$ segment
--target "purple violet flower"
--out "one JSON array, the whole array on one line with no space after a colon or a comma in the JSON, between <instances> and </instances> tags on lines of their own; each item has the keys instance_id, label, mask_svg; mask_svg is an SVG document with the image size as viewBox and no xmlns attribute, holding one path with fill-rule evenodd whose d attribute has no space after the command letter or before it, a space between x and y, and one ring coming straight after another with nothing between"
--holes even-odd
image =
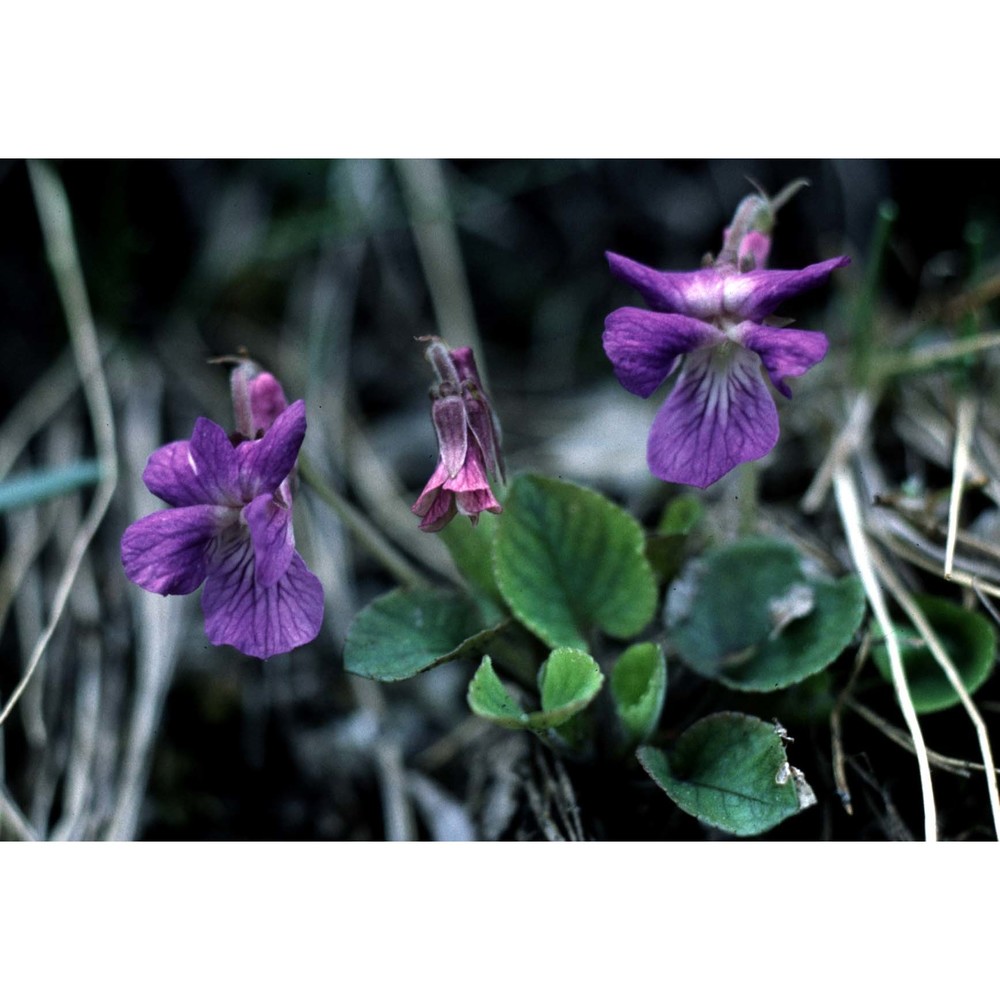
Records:
<instances>
[{"instance_id":1,"label":"purple violet flower","mask_svg":"<svg viewBox=\"0 0 1000 1000\"><path fill-rule=\"evenodd\" d=\"M474 526L481 512L502 513L502 508L492 493L487 473L504 480L503 458L500 449L500 427L483 388L471 348L464 347L451 350L438 338L432 336L425 355L435 370L439 382L431 389L432 417L438 439L440 459L434 472L412 509L421 519L420 530L435 532L446 526L457 512L468 516Z\"/></svg>"},{"instance_id":2,"label":"purple violet flower","mask_svg":"<svg viewBox=\"0 0 1000 1000\"><path fill-rule=\"evenodd\" d=\"M700 487L710 486L738 464L763 457L776 445L779 429L776 405L760 371L762 362L774 387L788 398L792 395L784 379L802 374L825 357L829 343L823 333L768 325L764 322L785 299L821 285L835 269L849 264L849 257L840 256L796 270L770 270L765 268L771 238L755 227L771 223L767 200L753 195L743 201L724 237L724 246L717 260L694 272L661 272L611 252L606 254L612 273L640 291L650 308L622 307L607 316L602 344L620 382L629 391L646 399L685 361L673 389L654 420L646 449L650 471L662 480Z\"/></svg>"},{"instance_id":3,"label":"purple violet flower","mask_svg":"<svg viewBox=\"0 0 1000 1000\"><path fill-rule=\"evenodd\" d=\"M163 595L189 594L205 582L201 600L207 637L214 645L229 644L244 654L265 659L314 640L323 620L323 592L320 582L306 567L293 544L291 480L306 429L305 406L301 400L288 406L281 386L273 376L244 361L233 373L232 383L237 429L232 441L221 427L204 417L197 420L190 440L173 442L158 449L149 458L142 479L151 492L172 506L147 516L129 526L122 539L122 561L128 579L145 589Z\"/></svg>"}]
</instances>

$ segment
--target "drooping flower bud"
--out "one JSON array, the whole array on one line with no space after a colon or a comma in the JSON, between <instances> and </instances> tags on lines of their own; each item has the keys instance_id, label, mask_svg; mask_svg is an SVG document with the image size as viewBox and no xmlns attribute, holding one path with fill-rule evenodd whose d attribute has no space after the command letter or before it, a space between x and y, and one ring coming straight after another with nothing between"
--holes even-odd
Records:
<instances>
[{"instance_id":1,"label":"drooping flower bud","mask_svg":"<svg viewBox=\"0 0 1000 1000\"><path fill-rule=\"evenodd\" d=\"M458 512L468 516L474 525L483 510L498 514L503 510L492 493L487 474L504 479L499 425L483 387L471 348L465 347L452 350L439 338L430 338L425 355L438 377L431 389L432 417L439 445L439 461L434 473L411 510L422 518L420 528L426 531L440 531Z\"/></svg>"}]
</instances>

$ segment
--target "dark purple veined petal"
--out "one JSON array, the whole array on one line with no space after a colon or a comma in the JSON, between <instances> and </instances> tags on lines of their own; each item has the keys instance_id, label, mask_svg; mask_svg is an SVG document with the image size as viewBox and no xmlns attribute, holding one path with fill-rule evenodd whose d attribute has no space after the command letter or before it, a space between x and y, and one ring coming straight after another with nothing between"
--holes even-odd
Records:
<instances>
[{"instance_id":1,"label":"dark purple veined petal","mask_svg":"<svg viewBox=\"0 0 1000 1000\"><path fill-rule=\"evenodd\" d=\"M430 482L410 510L422 518L418 528L426 532L435 532L440 530L452 520L456 513L455 494L442 490L439 484L433 487Z\"/></svg>"},{"instance_id":2,"label":"dark purple veined petal","mask_svg":"<svg viewBox=\"0 0 1000 1000\"><path fill-rule=\"evenodd\" d=\"M443 484L449 480L451 474L440 460L426 485L415 503L411 506L411 511L419 516L425 515L434 503Z\"/></svg>"},{"instance_id":3,"label":"dark purple veined petal","mask_svg":"<svg viewBox=\"0 0 1000 1000\"><path fill-rule=\"evenodd\" d=\"M665 481L703 487L711 485L740 463L759 458L771 451L777 441L779 429L776 407L760 372L760 361L754 353L735 344L697 352L689 356L674 389L655 418L648 441L647 454L650 471Z\"/></svg>"},{"instance_id":4,"label":"dark purple veined petal","mask_svg":"<svg viewBox=\"0 0 1000 1000\"><path fill-rule=\"evenodd\" d=\"M142 477L146 486L155 496L176 507L228 502L228 497L223 497L219 491L199 478L192 458L188 441L176 441L158 448L149 458Z\"/></svg>"},{"instance_id":5,"label":"dark purple veined petal","mask_svg":"<svg viewBox=\"0 0 1000 1000\"><path fill-rule=\"evenodd\" d=\"M477 390L466 390L464 397L466 413L469 426L482 455L487 472L498 477L502 483L506 478L506 473L501 445L501 431L499 423L491 406L484 394Z\"/></svg>"},{"instance_id":6,"label":"dark purple veined petal","mask_svg":"<svg viewBox=\"0 0 1000 1000\"><path fill-rule=\"evenodd\" d=\"M243 509L249 529L254 552L256 581L261 586L266 588L275 583L286 571L294 553L294 539L291 508L275 502L272 495L262 494Z\"/></svg>"},{"instance_id":7,"label":"dark purple veined petal","mask_svg":"<svg viewBox=\"0 0 1000 1000\"><path fill-rule=\"evenodd\" d=\"M278 416L261 439L240 443L235 450L239 473L239 486L244 503L263 493L273 493L293 469L306 431L305 403L301 399L292 404Z\"/></svg>"},{"instance_id":8,"label":"dark purple veined petal","mask_svg":"<svg viewBox=\"0 0 1000 1000\"><path fill-rule=\"evenodd\" d=\"M451 476L457 475L465 461L467 449L468 426L465 403L460 395L447 395L433 401L432 408L432 420L437 436L440 458Z\"/></svg>"},{"instance_id":9,"label":"dark purple veined petal","mask_svg":"<svg viewBox=\"0 0 1000 1000\"><path fill-rule=\"evenodd\" d=\"M206 581L202 596L206 635L214 645L229 644L246 655L267 659L312 641L318 633L323 619L323 592L321 583L306 567L299 554L294 551L286 573L271 586L263 587L255 579L253 546L246 534L233 538L221 553Z\"/></svg>"},{"instance_id":10,"label":"dark purple veined petal","mask_svg":"<svg viewBox=\"0 0 1000 1000\"><path fill-rule=\"evenodd\" d=\"M235 521L238 513L231 508L209 505L198 505L155 512L130 525L124 533L121 544L122 564L129 580L149 591L165 595L190 594L205 580L217 538L227 526Z\"/></svg>"},{"instance_id":11,"label":"dark purple veined petal","mask_svg":"<svg viewBox=\"0 0 1000 1000\"><path fill-rule=\"evenodd\" d=\"M490 489L483 457L477 442L472 439L467 450L466 459L458 474L445 480L441 485L444 490L456 493L463 493Z\"/></svg>"},{"instance_id":12,"label":"dark purple veined petal","mask_svg":"<svg viewBox=\"0 0 1000 1000\"><path fill-rule=\"evenodd\" d=\"M241 502L236 451L224 429L207 418L200 417L196 420L189 446L195 474L209 496L214 497L212 502L240 506Z\"/></svg>"},{"instance_id":13,"label":"dark purple veined petal","mask_svg":"<svg viewBox=\"0 0 1000 1000\"><path fill-rule=\"evenodd\" d=\"M623 307L614 311L606 318L603 339L604 349L621 384L629 391L644 398L652 394L669 375L681 355L713 344L724 339L724 334L717 328L698 319L674 313L659 313L633 307Z\"/></svg>"},{"instance_id":14,"label":"dark purple veined petal","mask_svg":"<svg viewBox=\"0 0 1000 1000\"><path fill-rule=\"evenodd\" d=\"M607 252L606 257L613 275L627 283L640 292L653 309L705 319L720 315L722 308L725 271L709 268L686 272L669 272L657 270L612 252Z\"/></svg>"},{"instance_id":15,"label":"dark purple veined petal","mask_svg":"<svg viewBox=\"0 0 1000 1000\"><path fill-rule=\"evenodd\" d=\"M850 263L849 256L842 256L817 263L798 270L768 270L760 269L727 277L725 284L723 310L730 315L756 321L762 320L773 313L787 299L822 285L834 270Z\"/></svg>"},{"instance_id":16,"label":"dark purple veined petal","mask_svg":"<svg viewBox=\"0 0 1000 1000\"><path fill-rule=\"evenodd\" d=\"M481 392L482 382L472 348L467 346L453 349L449 353L456 372L460 381L472 381Z\"/></svg>"},{"instance_id":17,"label":"dark purple veined petal","mask_svg":"<svg viewBox=\"0 0 1000 1000\"><path fill-rule=\"evenodd\" d=\"M748 321L737 327L738 340L747 348L756 352L760 357L774 386L786 397L791 397L791 391L784 381L786 377L800 376L824 358L828 349L828 339L820 332L764 326Z\"/></svg>"},{"instance_id":18,"label":"dark purple veined petal","mask_svg":"<svg viewBox=\"0 0 1000 1000\"><path fill-rule=\"evenodd\" d=\"M471 518L475 525L479 514L486 511L496 514L502 513L502 507L496 499L489 488L455 494L455 501L458 512Z\"/></svg>"}]
</instances>

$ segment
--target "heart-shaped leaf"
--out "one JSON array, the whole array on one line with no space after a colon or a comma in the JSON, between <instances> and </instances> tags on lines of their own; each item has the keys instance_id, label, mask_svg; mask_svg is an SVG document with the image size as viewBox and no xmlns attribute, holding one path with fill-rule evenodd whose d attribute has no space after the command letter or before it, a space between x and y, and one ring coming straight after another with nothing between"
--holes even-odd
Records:
<instances>
[{"instance_id":1,"label":"heart-shaped leaf","mask_svg":"<svg viewBox=\"0 0 1000 1000\"><path fill-rule=\"evenodd\" d=\"M610 686L618 717L628 739L632 744L639 743L648 738L658 723L665 699L667 684L666 661L661 647L657 643L648 642L630 646L616 661L610 677Z\"/></svg>"},{"instance_id":2,"label":"heart-shaped leaf","mask_svg":"<svg viewBox=\"0 0 1000 1000\"><path fill-rule=\"evenodd\" d=\"M702 821L738 836L751 836L767 831L815 801L815 797L799 771L789 765L782 739L775 726L754 717L725 711L700 720L682 734L669 755L649 746L638 748L637 757L649 775L681 809Z\"/></svg>"},{"instance_id":3,"label":"heart-shaped leaf","mask_svg":"<svg viewBox=\"0 0 1000 1000\"><path fill-rule=\"evenodd\" d=\"M354 620L347 635L344 653L345 668L351 673L382 681L399 681L445 662L477 653L502 625L484 629L479 613L471 600L457 593L441 590L414 590L398 589L378 598L361 611Z\"/></svg>"},{"instance_id":4,"label":"heart-shaped leaf","mask_svg":"<svg viewBox=\"0 0 1000 1000\"><path fill-rule=\"evenodd\" d=\"M523 711L497 676L489 656L485 656L470 683L467 694L467 701L472 711L479 716L507 728L516 729L528 728L528 714Z\"/></svg>"},{"instance_id":5,"label":"heart-shaped leaf","mask_svg":"<svg viewBox=\"0 0 1000 1000\"><path fill-rule=\"evenodd\" d=\"M982 615L968 611L948 600L934 597L917 596L915 600L944 647L960 676L967 691L973 694L986 680L992 671L997 653L997 640L992 626ZM960 703L960 698L919 633L907 627L898 627L896 632L900 642L904 668L912 701L917 712L923 714L944 710ZM891 681L891 669L886 648L882 644L873 650L873 658L884 679Z\"/></svg>"},{"instance_id":6,"label":"heart-shaped leaf","mask_svg":"<svg viewBox=\"0 0 1000 1000\"><path fill-rule=\"evenodd\" d=\"M599 692L604 680L598 664L587 654L571 648L560 648L552 652L539 671L539 683L542 707L540 711L525 713L497 677L489 656L485 657L469 685L467 702L475 714L508 728L540 731L560 726L586 708Z\"/></svg>"},{"instance_id":7,"label":"heart-shaped leaf","mask_svg":"<svg viewBox=\"0 0 1000 1000\"><path fill-rule=\"evenodd\" d=\"M604 682L604 677L597 662L586 653L572 648L560 648L553 651L543 665L539 673L539 685L543 712L537 713L539 723L544 723L545 728L556 727L585 708L597 696Z\"/></svg>"},{"instance_id":8,"label":"heart-shaped leaf","mask_svg":"<svg viewBox=\"0 0 1000 1000\"><path fill-rule=\"evenodd\" d=\"M727 686L746 691L772 691L798 683L833 662L851 640L863 618L865 606L863 587L854 575L832 581L807 562L793 546L768 538L748 538L713 552L695 563L671 586L665 614L672 644L692 669Z\"/></svg>"},{"instance_id":9,"label":"heart-shaped leaf","mask_svg":"<svg viewBox=\"0 0 1000 1000\"><path fill-rule=\"evenodd\" d=\"M502 598L496 584L493 571L492 546L500 518L491 516L481 518L475 526L465 517L455 517L438 535L446 545L455 564L463 576L476 591L496 604L502 604Z\"/></svg>"},{"instance_id":10,"label":"heart-shaped leaf","mask_svg":"<svg viewBox=\"0 0 1000 1000\"><path fill-rule=\"evenodd\" d=\"M595 627L616 638L630 638L648 624L655 610L656 586L651 567L643 554L643 532L634 518L597 493L579 486L533 475L518 476L509 490L494 545L494 566L497 585L516 618L551 647L564 646L587 650L587 633Z\"/></svg>"}]
</instances>

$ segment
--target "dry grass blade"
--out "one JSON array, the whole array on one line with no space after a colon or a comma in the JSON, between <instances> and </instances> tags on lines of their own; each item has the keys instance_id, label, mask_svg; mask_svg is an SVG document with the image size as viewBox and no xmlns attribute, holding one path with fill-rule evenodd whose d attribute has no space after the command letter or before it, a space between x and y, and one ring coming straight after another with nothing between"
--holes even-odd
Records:
<instances>
[{"instance_id":1,"label":"dry grass blade","mask_svg":"<svg viewBox=\"0 0 1000 1000\"><path fill-rule=\"evenodd\" d=\"M968 356L973 353L1000 348L1000 333L991 332L912 350L903 356L886 361L880 369L880 375L896 375L914 372Z\"/></svg>"},{"instance_id":2,"label":"dry grass blade","mask_svg":"<svg viewBox=\"0 0 1000 1000\"><path fill-rule=\"evenodd\" d=\"M875 712L850 696L845 702L846 706L879 731L894 743L912 753L914 749L912 741L906 732L892 725ZM932 766L961 777L968 777L974 772L980 772L985 770L981 763L948 756L928 748L928 758Z\"/></svg>"},{"instance_id":3,"label":"dry grass blade","mask_svg":"<svg viewBox=\"0 0 1000 1000\"><path fill-rule=\"evenodd\" d=\"M155 741L165 702L179 654L182 622L188 611L183 601L165 601L158 595L134 586L127 591L135 623L136 683L124 744L121 772L109 821L103 836L110 841L134 840L139 827L141 809L151 766ZM128 371L122 382L132 386L124 405L123 424L130 431L123 441L122 456L128 487L123 491L131 519L136 520L158 508L156 500L143 484L140 474L148 456L158 446L159 428L158 418L164 382L154 364L146 364Z\"/></svg>"},{"instance_id":4,"label":"dry grass blade","mask_svg":"<svg viewBox=\"0 0 1000 1000\"><path fill-rule=\"evenodd\" d=\"M59 623L84 556L111 502L117 482L117 462L113 414L99 346L76 248L68 200L58 176L47 166L33 162L29 164L29 174L41 223L45 245L63 308L95 439L102 475L88 512L72 545L53 599L49 620L30 657L21 680L0 714L0 725L5 721L31 679Z\"/></svg>"},{"instance_id":5,"label":"dry grass blade","mask_svg":"<svg viewBox=\"0 0 1000 1000\"><path fill-rule=\"evenodd\" d=\"M37 841L41 839L37 832L10 796L5 785L0 781L0 833L2 833L5 825L11 830L18 839L25 841Z\"/></svg>"},{"instance_id":6,"label":"dry grass blade","mask_svg":"<svg viewBox=\"0 0 1000 1000\"><path fill-rule=\"evenodd\" d=\"M852 799L846 776L845 757L841 733L841 718L861 669L867 660L871 645L871 633L867 630L856 654L852 672L847 683L838 696L830 717L832 752L832 763L836 787L842 803L848 815L853 815Z\"/></svg>"},{"instance_id":7,"label":"dry grass blade","mask_svg":"<svg viewBox=\"0 0 1000 1000\"><path fill-rule=\"evenodd\" d=\"M986 775L995 830L1000 841L1000 795L997 784L996 772L987 729L983 720L967 691L953 662L926 618L886 562L876 553L872 553L876 571L922 637L960 699L963 706L972 723L977 735Z\"/></svg>"},{"instance_id":8,"label":"dry grass blade","mask_svg":"<svg viewBox=\"0 0 1000 1000\"><path fill-rule=\"evenodd\" d=\"M976 415L976 404L970 397L962 397L959 401L957 409L957 427L955 437L953 465L953 477L949 509L948 528L945 555L944 570L944 579L950 579L954 566L954 558L959 515L966 474L969 462L969 453Z\"/></svg>"},{"instance_id":9,"label":"dry grass blade","mask_svg":"<svg viewBox=\"0 0 1000 1000\"><path fill-rule=\"evenodd\" d=\"M915 566L943 578L943 559L937 554L927 555L923 549L928 548L917 543L903 539L890 533L880 534L881 539L890 550ZM954 569L950 578L950 582L973 589L985 594L1000 598L1000 585L989 581L976 574Z\"/></svg>"},{"instance_id":10,"label":"dry grass blade","mask_svg":"<svg viewBox=\"0 0 1000 1000\"><path fill-rule=\"evenodd\" d=\"M878 399L868 391L861 393L856 397L843 427L825 457L800 503L801 509L806 513L816 513L824 501L831 485L834 473L858 447L870 422Z\"/></svg>"},{"instance_id":11,"label":"dry grass blade","mask_svg":"<svg viewBox=\"0 0 1000 1000\"><path fill-rule=\"evenodd\" d=\"M898 641L874 567L873 555L866 535L856 488L850 472L842 466L834 472L833 481L838 507L852 557L873 611L884 635L891 668L893 682L903 715L912 739L918 766L924 810L925 840L937 841L937 814L927 750L916 712L908 688Z\"/></svg>"}]
</instances>

